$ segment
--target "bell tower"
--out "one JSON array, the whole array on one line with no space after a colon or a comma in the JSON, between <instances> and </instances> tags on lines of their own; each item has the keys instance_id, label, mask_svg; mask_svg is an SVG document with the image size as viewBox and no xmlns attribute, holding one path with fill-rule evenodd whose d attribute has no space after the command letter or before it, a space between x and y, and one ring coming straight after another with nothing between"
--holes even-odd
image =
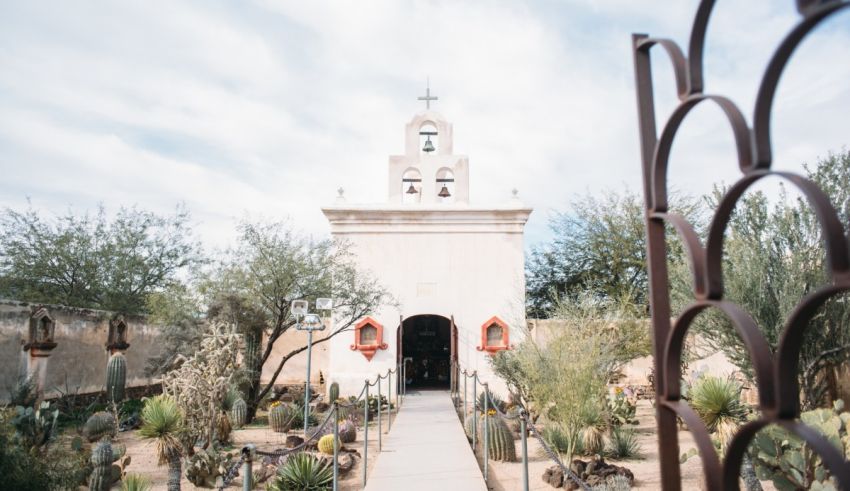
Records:
<instances>
[{"instance_id":1,"label":"bell tower","mask_svg":"<svg viewBox=\"0 0 850 491\"><path fill-rule=\"evenodd\" d=\"M388 188L389 202L416 205L469 204L469 185L468 156L453 154L453 126L438 112L430 109L430 102L438 97L430 95L429 86L424 96L418 98L426 102L426 110L414 115L405 128L405 155L394 155L389 157Z\"/></svg>"}]
</instances>

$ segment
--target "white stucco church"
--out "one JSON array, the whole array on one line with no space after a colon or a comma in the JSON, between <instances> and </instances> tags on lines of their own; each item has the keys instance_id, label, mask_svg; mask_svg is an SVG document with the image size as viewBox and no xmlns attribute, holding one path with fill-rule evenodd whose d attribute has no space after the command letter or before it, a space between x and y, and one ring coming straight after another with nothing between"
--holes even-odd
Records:
<instances>
[{"instance_id":1,"label":"white stucco church","mask_svg":"<svg viewBox=\"0 0 850 491\"><path fill-rule=\"evenodd\" d=\"M342 333L331 340L327 381L339 382L341 395L358 394L365 379L405 361L408 387L448 388L451 359L456 359L463 366L479 370L483 378L495 381L486 359L499 350L511 348L524 324L524 227L532 210L519 201L515 190L505 203L483 206L470 203L468 156L455 154L452 125L439 113L430 109L430 91L423 97L428 109L414 115L405 128L404 154L390 156L387 175L388 197L385 203L355 204L346 202L341 191L336 203L321 209L330 223L332 235L350 242L359 266L376 277L394 297L398 305L386 306L359 322L353 332Z\"/></svg>"}]
</instances>

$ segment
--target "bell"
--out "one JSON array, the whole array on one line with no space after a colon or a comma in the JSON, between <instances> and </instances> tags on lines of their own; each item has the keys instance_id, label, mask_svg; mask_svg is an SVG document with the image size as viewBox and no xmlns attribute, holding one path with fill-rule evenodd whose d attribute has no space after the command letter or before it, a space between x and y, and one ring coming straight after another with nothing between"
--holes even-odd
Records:
<instances>
[{"instance_id":1,"label":"bell","mask_svg":"<svg viewBox=\"0 0 850 491\"><path fill-rule=\"evenodd\" d=\"M432 141L430 140L430 136L429 136L426 141L422 150L427 153L434 152L435 148Z\"/></svg>"},{"instance_id":2,"label":"bell","mask_svg":"<svg viewBox=\"0 0 850 491\"><path fill-rule=\"evenodd\" d=\"M415 194L418 192L414 186L412 182L411 182L409 187L406 192L406 194Z\"/></svg>"},{"instance_id":3,"label":"bell","mask_svg":"<svg viewBox=\"0 0 850 491\"><path fill-rule=\"evenodd\" d=\"M445 184L444 183L438 195L439 197L443 198L450 197L451 195Z\"/></svg>"}]
</instances>

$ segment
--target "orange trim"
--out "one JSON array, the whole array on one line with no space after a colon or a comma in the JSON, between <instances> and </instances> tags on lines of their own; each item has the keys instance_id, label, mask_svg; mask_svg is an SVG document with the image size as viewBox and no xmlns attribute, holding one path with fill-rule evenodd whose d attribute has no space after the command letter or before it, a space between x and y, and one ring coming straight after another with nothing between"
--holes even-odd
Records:
<instances>
[{"instance_id":1,"label":"orange trim","mask_svg":"<svg viewBox=\"0 0 850 491\"><path fill-rule=\"evenodd\" d=\"M481 327L481 345L475 348L479 351L485 351L492 355L493 354L499 351L512 349L509 343L509 326L497 316L495 316L485 322ZM487 329L494 324L501 328L501 343L497 345L488 345L487 340Z\"/></svg>"},{"instance_id":2,"label":"orange trim","mask_svg":"<svg viewBox=\"0 0 850 491\"><path fill-rule=\"evenodd\" d=\"M355 343L350 346L350 349L354 351L360 351L369 362L378 350L386 350L389 346L383 340L383 326L369 315L354 326ZM362 328L367 326L373 327L377 330L376 340L369 344L361 344L361 332Z\"/></svg>"}]
</instances>

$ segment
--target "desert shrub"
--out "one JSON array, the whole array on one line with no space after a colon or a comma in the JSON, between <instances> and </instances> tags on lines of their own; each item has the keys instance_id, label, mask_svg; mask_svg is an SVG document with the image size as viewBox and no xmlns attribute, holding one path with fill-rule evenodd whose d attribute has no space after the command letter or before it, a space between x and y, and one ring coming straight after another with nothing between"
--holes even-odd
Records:
<instances>
[{"instance_id":1,"label":"desert shrub","mask_svg":"<svg viewBox=\"0 0 850 491\"><path fill-rule=\"evenodd\" d=\"M603 484L598 485L591 488L594 491L628 491L632 489L631 483L627 477L617 474L608 477Z\"/></svg>"},{"instance_id":2,"label":"desert shrub","mask_svg":"<svg viewBox=\"0 0 850 491\"><path fill-rule=\"evenodd\" d=\"M308 453L301 452L289 456L284 464L280 466L276 475L268 487L269 491L324 490L331 488L333 478L333 467L328 461L322 460Z\"/></svg>"},{"instance_id":3,"label":"desert shrub","mask_svg":"<svg viewBox=\"0 0 850 491\"><path fill-rule=\"evenodd\" d=\"M635 459L641 457L641 449L635 431L630 428L626 428L619 426L613 426L610 432L607 450L607 455L612 458L619 459Z\"/></svg>"}]
</instances>

